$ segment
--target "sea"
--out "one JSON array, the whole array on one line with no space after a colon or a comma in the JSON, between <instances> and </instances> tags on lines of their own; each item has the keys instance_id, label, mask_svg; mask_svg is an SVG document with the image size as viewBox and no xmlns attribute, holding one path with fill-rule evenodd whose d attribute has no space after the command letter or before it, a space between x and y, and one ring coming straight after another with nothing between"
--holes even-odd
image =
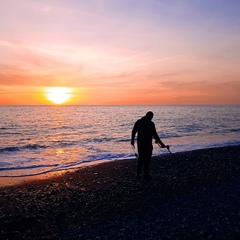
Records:
<instances>
[{"instance_id":1,"label":"sea","mask_svg":"<svg viewBox=\"0 0 240 240\"><path fill-rule=\"evenodd\" d=\"M142 106L0 106L0 178L20 178L31 176L37 176L60 171L67 171L88 165L97 164L101 162L128 159L136 160L135 153L130 144L131 132L135 121L142 117L150 110L154 113L153 121L161 139L166 145L170 145L170 149L172 153L189 151L199 149L236 145L240 145L240 105L179 105L174 106L162 105L147 106ZM167 149L161 149L153 140L153 156L168 154Z\"/></svg>"}]
</instances>

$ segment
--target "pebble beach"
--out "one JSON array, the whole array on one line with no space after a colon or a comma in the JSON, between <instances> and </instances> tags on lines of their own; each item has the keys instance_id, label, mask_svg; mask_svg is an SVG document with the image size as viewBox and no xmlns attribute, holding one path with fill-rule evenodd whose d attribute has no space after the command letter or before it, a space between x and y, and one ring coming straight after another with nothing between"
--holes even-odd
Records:
<instances>
[{"instance_id":1,"label":"pebble beach","mask_svg":"<svg viewBox=\"0 0 240 240\"><path fill-rule=\"evenodd\" d=\"M42 180L27 182L23 184L0 188L0 239L177 239L181 240L220 239L240 239L240 146L224 147L198 150L159 156L152 159L151 168L152 181L147 181L142 178L136 178L136 160L119 160L80 168L73 172L68 172L63 175Z\"/></svg>"}]
</instances>

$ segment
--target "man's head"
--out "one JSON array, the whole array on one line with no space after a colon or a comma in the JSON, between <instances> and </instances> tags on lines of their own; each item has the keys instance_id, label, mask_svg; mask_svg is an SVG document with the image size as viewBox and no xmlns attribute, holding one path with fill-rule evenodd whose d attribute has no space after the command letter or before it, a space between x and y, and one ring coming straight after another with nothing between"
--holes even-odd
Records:
<instances>
[{"instance_id":1,"label":"man's head","mask_svg":"<svg viewBox=\"0 0 240 240\"><path fill-rule=\"evenodd\" d=\"M150 120L152 120L154 114L152 114L154 113L150 111L146 113L146 118Z\"/></svg>"}]
</instances>

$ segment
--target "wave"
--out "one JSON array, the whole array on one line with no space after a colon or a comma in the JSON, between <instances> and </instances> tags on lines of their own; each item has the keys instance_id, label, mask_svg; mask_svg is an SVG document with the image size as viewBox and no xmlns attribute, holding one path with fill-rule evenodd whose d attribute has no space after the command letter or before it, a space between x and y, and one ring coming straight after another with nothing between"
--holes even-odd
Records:
<instances>
[{"instance_id":1,"label":"wave","mask_svg":"<svg viewBox=\"0 0 240 240\"><path fill-rule=\"evenodd\" d=\"M228 131L233 132L240 132L240 128L236 128L238 129L231 129Z\"/></svg>"},{"instance_id":2,"label":"wave","mask_svg":"<svg viewBox=\"0 0 240 240\"><path fill-rule=\"evenodd\" d=\"M124 142L129 142L130 145L130 138L128 139L118 139L114 141L117 142L121 142L126 143Z\"/></svg>"},{"instance_id":3,"label":"wave","mask_svg":"<svg viewBox=\"0 0 240 240\"><path fill-rule=\"evenodd\" d=\"M18 132L0 132L0 135L12 135L10 136L15 135L22 135L22 133Z\"/></svg>"},{"instance_id":4,"label":"wave","mask_svg":"<svg viewBox=\"0 0 240 240\"><path fill-rule=\"evenodd\" d=\"M12 174L6 175L1 175L0 177L9 178L15 178L28 177L37 176L49 173L53 173L59 171L65 170L69 170L73 169L78 168L77 166L87 163L91 163L93 161L87 160L79 162L74 162L69 164L63 165L56 164L48 165L40 165L21 167L4 168L0 168L0 171L12 171L12 172L16 170L25 170L43 168L50 168L50 169L42 171L32 173L24 174L20 174L16 175Z\"/></svg>"},{"instance_id":5,"label":"wave","mask_svg":"<svg viewBox=\"0 0 240 240\"><path fill-rule=\"evenodd\" d=\"M106 153L97 156L96 158L96 155L91 155L85 160L77 161L64 164L49 164L33 165L29 166L3 167L0 168L0 177L8 178L15 177L13 178L22 177L26 177L37 176L49 173L52 173L64 170L69 170L77 168L85 164L96 164L99 162L105 161L109 161L134 158L134 154L118 154ZM15 171L21 171L22 173L15 174L14 175Z\"/></svg>"},{"instance_id":6,"label":"wave","mask_svg":"<svg viewBox=\"0 0 240 240\"><path fill-rule=\"evenodd\" d=\"M35 150L41 148L47 148L47 146L45 145L31 144L27 144L27 145L19 147L17 146L8 147L0 148L0 153L9 152L16 152L24 150Z\"/></svg>"},{"instance_id":7,"label":"wave","mask_svg":"<svg viewBox=\"0 0 240 240\"><path fill-rule=\"evenodd\" d=\"M109 142L117 141L116 140L116 138L106 138L102 137L104 138L94 138L92 141L96 143Z\"/></svg>"},{"instance_id":8,"label":"wave","mask_svg":"<svg viewBox=\"0 0 240 240\"><path fill-rule=\"evenodd\" d=\"M56 164L50 164L48 165L36 165L21 167L8 167L0 168L0 171L8 171L21 170L34 169L41 168L56 167L60 165Z\"/></svg>"},{"instance_id":9,"label":"wave","mask_svg":"<svg viewBox=\"0 0 240 240\"><path fill-rule=\"evenodd\" d=\"M0 162L0 166L4 166L8 165L8 166L12 164L4 162Z\"/></svg>"}]
</instances>

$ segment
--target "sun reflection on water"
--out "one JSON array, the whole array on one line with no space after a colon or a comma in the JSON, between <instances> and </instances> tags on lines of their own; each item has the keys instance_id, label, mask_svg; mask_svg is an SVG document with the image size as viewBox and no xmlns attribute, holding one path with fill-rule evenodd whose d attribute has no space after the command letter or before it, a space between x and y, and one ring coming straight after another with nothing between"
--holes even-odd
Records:
<instances>
[{"instance_id":1,"label":"sun reflection on water","mask_svg":"<svg viewBox=\"0 0 240 240\"><path fill-rule=\"evenodd\" d=\"M60 156L65 153L63 149L62 148L58 148L58 150L57 148L55 152L57 156Z\"/></svg>"}]
</instances>

